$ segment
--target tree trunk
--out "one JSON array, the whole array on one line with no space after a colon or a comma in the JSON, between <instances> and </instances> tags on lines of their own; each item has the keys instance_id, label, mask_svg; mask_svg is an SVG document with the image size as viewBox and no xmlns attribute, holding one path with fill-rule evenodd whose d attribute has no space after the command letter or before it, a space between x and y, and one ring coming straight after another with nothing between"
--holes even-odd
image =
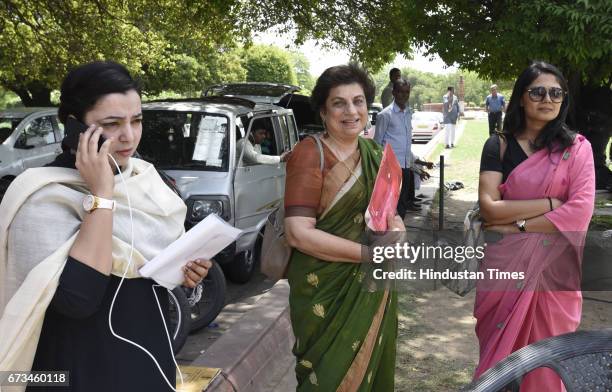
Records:
<instances>
[{"instance_id":1,"label":"tree trunk","mask_svg":"<svg viewBox=\"0 0 612 392\"><path fill-rule=\"evenodd\" d=\"M601 189L612 188L612 173L606 165L606 153L605 149L612 134L612 116L608 110L612 105L612 91L609 87L588 85L581 83L576 91L579 93L575 105L576 122L572 124L574 128L586 137L590 142L592 147L595 167L596 179L596 188Z\"/></svg>"},{"instance_id":2,"label":"tree trunk","mask_svg":"<svg viewBox=\"0 0 612 392\"><path fill-rule=\"evenodd\" d=\"M21 100L22 104L27 107L29 106L33 106L32 103L32 99L29 93L26 89L15 87L9 86L9 89L17 95L18 95Z\"/></svg>"},{"instance_id":3,"label":"tree trunk","mask_svg":"<svg viewBox=\"0 0 612 392\"><path fill-rule=\"evenodd\" d=\"M579 129L581 126L579 118L578 119L581 99L581 92L582 88L581 77L581 71L572 71L567 73L568 77L568 85L571 96L570 105L567 118L567 124L573 129Z\"/></svg>"},{"instance_id":4,"label":"tree trunk","mask_svg":"<svg viewBox=\"0 0 612 392\"><path fill-rule=\"evenodd\" d=\"M53 106L50 99L51 93L51 89L38 82L34 82L27 85L6 85L7 88L19 96L23 105L27 107L46 107Z\"/></svg>"},{"instance_id":5,"label":"tree trunk","mask_svg":"<svg viewBox=\"0 0 612 392\"><path fill-rule=\"evenodd\" d=\"M30 90L32 98L32 106L45 106L43 107L53 106L51 102L51 89L44 86L37 86L35 87L31 87Z\"/></svg>"}]
</instances>

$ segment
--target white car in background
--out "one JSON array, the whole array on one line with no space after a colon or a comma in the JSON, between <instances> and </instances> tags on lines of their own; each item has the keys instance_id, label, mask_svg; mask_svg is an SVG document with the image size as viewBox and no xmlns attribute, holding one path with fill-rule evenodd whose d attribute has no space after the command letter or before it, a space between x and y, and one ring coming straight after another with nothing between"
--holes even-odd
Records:
<instances>
[{"instance_id":1,"label":"white car in background","mask_svg":"<svg viewBox=\"0 0 612 392\"><path fill-rule=\"evenodd\" d=\"M442 113L436 112L419 111L412 114L412 141L430 141L442 128Z\"/></svg>"},{"instance_id":2,"label":"white car in background","mask_svg":"<svg viewBox=\"0 0 612 392\"><path fill-rule=\"evenodd\" d=\"M14 108L0 111L0 201L13 179L28 168L41 167L51 162L62 152L61 143L64 134L63 127L57 120L57 108L32 107L28 108Z\"/></svg>"}]
</instances>

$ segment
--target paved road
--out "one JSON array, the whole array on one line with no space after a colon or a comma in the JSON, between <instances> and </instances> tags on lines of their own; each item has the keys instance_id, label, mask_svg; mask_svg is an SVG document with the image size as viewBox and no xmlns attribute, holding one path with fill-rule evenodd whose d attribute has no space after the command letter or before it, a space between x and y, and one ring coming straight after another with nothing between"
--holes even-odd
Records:
<instances>
[{"instance_id":1,"label":"paved road","mask_svg":"<svg viewBox=\"0 0 612 392\"><path fill-rule=\"evenodd\" d=\"M247 284L234 284L228 281L227 288L226 306L213 323L209 326L191 334L188 338L184 346L176 357L179 364L189 364L201 354L238 320L248 311L250 310L260 297L264 294L273 286L273 282L269 281L262 273L257 273Z\"/></svg>"}]
</instances>

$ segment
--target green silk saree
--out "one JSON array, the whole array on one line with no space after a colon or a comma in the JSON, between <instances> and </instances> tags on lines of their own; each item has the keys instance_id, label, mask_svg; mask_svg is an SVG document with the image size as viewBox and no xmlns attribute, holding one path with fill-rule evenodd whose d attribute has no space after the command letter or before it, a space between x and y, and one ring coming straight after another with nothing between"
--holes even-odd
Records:
<instances>
[{"instance_id":1,"label":"green silk saree","mask_svg":"<svg viewBox=\"0 0 612 392\"><path fill-rule=\"evenodd\" d=\"M294 249L289 263L288 278L290 286L290 306L291 320L296 341L293 350L296 360L297 390L301 392L310 391L373 391L378 392L393 391L397 332L397 297L394 291L365 288L365 274L360 263L323 261ZM316 228L349 240L360 242L366 228L364 216L371 194L382 155L382 149L373 141L359 138L360 164L355 172L325 212L317 219Z\"/></svg>"}]
</instances>

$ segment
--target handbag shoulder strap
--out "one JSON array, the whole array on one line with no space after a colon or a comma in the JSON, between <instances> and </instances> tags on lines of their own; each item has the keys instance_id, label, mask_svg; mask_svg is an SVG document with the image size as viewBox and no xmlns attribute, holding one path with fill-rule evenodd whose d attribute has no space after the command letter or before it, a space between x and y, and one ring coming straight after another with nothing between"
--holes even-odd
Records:
<instances>
[{"instance_id":1,"label":"handbag shoulder strap","mask_svg":"<svg viewBox=\"0 0 612 392\"><path fill-rule=\"evenodd\" d=\"M320 159L320 171L323 172L324 166L324 156L323 147L320 139L318 134L316 134L311 136L316 142L319 151Z\"/></svg>"}]
</instances>

